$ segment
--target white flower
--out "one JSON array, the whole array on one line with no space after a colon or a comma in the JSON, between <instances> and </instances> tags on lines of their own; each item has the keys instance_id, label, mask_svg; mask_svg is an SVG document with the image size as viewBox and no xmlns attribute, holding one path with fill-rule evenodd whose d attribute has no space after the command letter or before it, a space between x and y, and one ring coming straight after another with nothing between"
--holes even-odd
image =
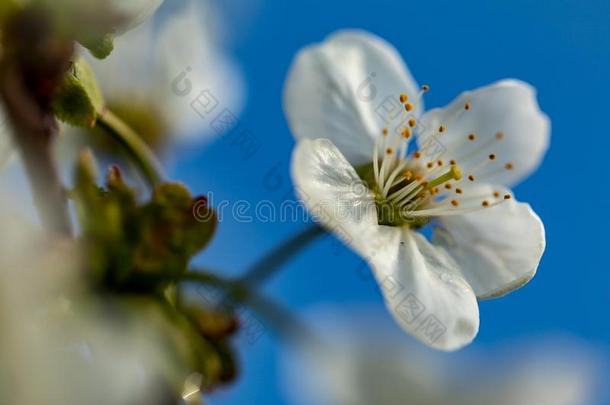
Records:
<instances>
[{"instance_id":1,"label":"white flower","mask_svg":"<svg viewBox=\"0 0 610 405\"><path fill-rule=\"evenodd\" d=\"M163 317L141 307L135 315L125 307L120 318L107 307L101 308L93 296L89 296L81 278L83 269L79 262L80 253L76 244L70 240L58 240L31 224L5 202L4 195L0 195L0 221L4 229L0 236L0 358L0 404L26 404L75 405L85 403L95 405L109 404L160 403L159 384L162 371L173 370L175 358L168 350L167 342L159 334L159 328L167 324Z\"/></svg>"},{"instance_id":2,"label":"white flower","mask_svg":"<svg viewBox=\"0 0 610 405\"><path fill-rule=\"evenodd\" d=\"M241 75L236 65L222 49L218 33L214 30L219 18L212 1L190 0L176 12L161 17L159 22L150 19L135 29L116 39L114 52L105 60L90 60L105 97L109 103L117 102L138 107L149 107L148 113L154 118L156 114L166 127L167 134L177 139L199 140L211 137L215 133L210 124L211 120L225 108L238 116L242 107L243 85ZM214 111L210 111L210 117L202 117L190 104L206 90L206 98L201 99L201 103L210 102L209 109L216 103Z\"/></svg>"},{"instance_id":3,"label":"white flower","mask_svg":"<svg viewBox=\"0 0 610 405\"><path fill-rule=\"evenodd\" d=\"M338 313L324 305L310 314L318 339L308 341L296 351L287 352L283 357L282 370L287 398L292 404L343 405L490 405L535 405L539 404L560 405L584 405L600 399L597 384L603 383L603 353L572 339L548 337L535 340L521 340L510 345L467 351L454 357L409 345L392 326L380 321L379 314L362 308Z\"/></svg>"},{"instance_id":4,"label":"white flower","mask_svg":"<svg viewBox=\"0 0 610 405\"><path fill-rule=\"evenodd\" d=\"M418 87L395 49L378 37L361 31L344 31L333 35L321 44L307 47L298 54L287 78L284 99L286 114L297 143L293 156L292 173L297 192L325 226L338 234L369 263L382 288L387 306L399 324L407 331L432 347L447 350L455 350L471 342L479 328L477 299L501 296L527 283L534 275L545 247L544 225L528 204L517 202L507 187L522 179L538 166L549 143L549 119L539 110L533 89L522 81L506 80L462 94L445 108L424 112L422 95L429 90L428 86ZM432 243L417 230L430 222L434 225Z\"/></svg>"}]
</instances>

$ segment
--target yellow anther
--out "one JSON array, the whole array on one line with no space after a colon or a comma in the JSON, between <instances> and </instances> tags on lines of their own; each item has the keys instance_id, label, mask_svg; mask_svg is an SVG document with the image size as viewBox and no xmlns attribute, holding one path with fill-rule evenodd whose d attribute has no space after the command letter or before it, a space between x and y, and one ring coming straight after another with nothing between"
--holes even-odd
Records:
<instances>
[{"instance_id":1,"label":"yellow anther","mask_svg":"<svg viewBox=\"0 0 610 405\"><path fill-rule=\"evenodd\" d=\"M408 125L412 128L414 128L416 126L417 122L415 118L410 118L408 121Z\"/></svg>"},{"instance_id":2,"label":"yellow anther","mask_svg":"<svg viewBox=\"0 0 610 405\"><path fill-rule=\"evenodd\" d=\"M512 170L514 167L512 163L508 163L505 165L505 169L508 170Z\"/></svg>"},{"instance_id":3,"label":"yellow anther","mask_svg":"<svg viewBox=\"0 0 610 405\"><path fill-rule=\"evenodd\" d=\"M453 200L452 199L451 204L456 207L459 206L459 201L457 200Z\"/></svg>"},{"instance_id":4,"label":"yellow anther","mask_svg":"<svg viewBox=\"0 0 610 405\"><path fill-rule=\"evenodd\" d=\"M412 111L414 109L414 105L412 103L408 102L405 105L405 110L408 111Z\"/></svg>"},{"instance_id":5,"label":"yellow anther","mask_svg":"<svg viewBox=\"0 0 610 405\"><path fill-rule=\"evenodd\" d=\"M408 127L406 127L402 130L401 134L404 139L409 139L412 133L411 129Z\"/></svg>"},{"instance_id":6,"label":"yellow anther","mask_svg":"<svg viewBox=\"0 0 610 405\"><path fill-rule=\"evenodd\" d=\"M413 174L412 171L408 170L407 170L403 173L403 177L408 181L412 179L413 178Z\"/></svg>"},{"instance_id":7,"label":"yellow anther","mask_svg":"<svg viewBox=\"0 0 610 405\"><path fill-rule=\"evenodd\" d=\"M382 132L384 136L385 135L388 135L388 128L383 128Z\"/></svg>"},{"instance_id":8,"label":"yellow anther","mask_svg":"<svg viewBox=\"0 0 610 405\"><path fill-rule=\"evenodd\" d=\"M406 93L402 93L401 95L400 93L399 99L402 104L406 103L408 100L408 95Z\"/></svg>"}]
</instances>

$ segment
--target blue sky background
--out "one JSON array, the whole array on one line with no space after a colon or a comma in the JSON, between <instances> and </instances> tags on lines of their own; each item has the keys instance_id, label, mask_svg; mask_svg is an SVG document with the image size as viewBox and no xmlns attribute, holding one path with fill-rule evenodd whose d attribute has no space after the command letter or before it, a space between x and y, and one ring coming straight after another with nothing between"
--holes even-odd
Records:
<instances>
[{"instance_id":1,"label":"blue sky background","mask_svg":"<svg viewBox=\"0 0 610 405\"><path fill-rule=\"evenodd\" d=\"M261 141L261 149L247 161L231 141L229 133L206 148L184 148L173 169L173 177L188 183L196 193L214 192L214 199L245 200L253 203L265 199L279 203L286 197L293 198L288 170L293 141L283 114L281 100L284 79L295 52L304 45L322 40L326 35L340 28L362 28L380 35L398 48L418 82L433 85L426 99L427 107L443 106L460 93L509 76L524 80L537 87L540 105L552 120L551 146L541 169L514 191L520 200L530 202L547 226L547 249L536 277L526 287L506 297L480 304L481 330L470 351L516 339L557 334L573 335L603 349L610 341L610 269L608 263L608 200L610 193L608 98L610 91L610 2L603 0L558 0L539 2L521 0L451 1L260 0L245 6L246 0L231 0L224 3L226 31L232 36L231 50L244 71L249 96L240 123ZM294 310L325 302L344 305L368 303L380 309L380 316L386 316L377 288L358 274L359 259L328 236L303 251L269 283L265 291ZM226 274L237 274L280 242L302 228L302 224L262 223L236 223L227 215L212 246L200 257L200 263L228 270ZM278 376L277 356L282 347L270 332L252 345L241 340L242 375L236 387L212 397L212 403L283 403Z\"/></svg>"}]
</instances>

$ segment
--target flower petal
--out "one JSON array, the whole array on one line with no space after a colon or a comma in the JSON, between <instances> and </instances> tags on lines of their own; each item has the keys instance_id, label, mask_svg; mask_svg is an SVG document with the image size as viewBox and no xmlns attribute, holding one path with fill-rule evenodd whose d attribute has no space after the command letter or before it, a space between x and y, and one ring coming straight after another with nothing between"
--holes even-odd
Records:
<instances>
[{"instance_id":1,"label":"flower petal","mask_svg":"<svg viewBox=\"0 0 610 405\"><path fill-rule=\"evenodd\" d=\"M537 102L535 89L526 83L515 80L504 80L485 87L463 93L445 108L431 110L425 113L420 122L426 128L439 128L442 123L446 126L446 132L436 138L445 150L444 155L448 160L455 159L464 172L484 179L486 183L509 185L516 183L534 171L541 162L548 147L550 135L550 122L547 116L541 111ZM468 140L469 134L475 134L475 141ZM465 104L469 104L469 111L464 110ZM493 154L494 161L487 162Z\"/></svg>"},{"instance_id":2,"label":"flower petal","mask_svg":"<svg viewBox=\"0 0 610 405\"><path fill-rule=\"evenodd\" d=\"M364 184L357 174L355 170L331 141L326 139L318 139L314 140L304 139L299 141L293 153L292 166L292 175L297 193L308 209L324 226L342 238L345 242L366 255L370 253L367 241L378 234L377 215L373 195Z\"/></svg>"},{"instance_id":3,"label":"flower petal","mask_svg":"<svg viewBox=\"0 0 610 405\"><path fill-rule=\"evenodd\" d=\"M370 264L381 287L388 308L403 329L432 347L445 350L455 350L469 343L477 333L479 324L476 298L472 290L462 278L456 264L444 249L435 247L420 235L405 228L381 226L377 224L377 213L372 193L363 185L354 169L331 141L325 139L305 140L299 141L293 155L292 174L298 192L307 206L325 226L340 237Z\"/></svg>"},{"instance_id":4,"label":"flower petal","mask_svg":"<svg viewBox=\"0 0 610 405\"><path fill-rule=\"evenodd\" d=\"M478 305L473 291L460 274L456 264L446 251L429 243L421 234L405 229L381 226L377 240L371 242L377 244L377 253L367 258L383 291L387 307L402 328L429 346L447 351L456 350L470 343L477 334L479 326Z\"/></svg>"},{"instance_id":5,"label":"flower petal","mask_svg":"<svg viewBox=\"0 0 610 405\"><path fill-rule=\"evenodd\" d=\"M348 30L333 34L322 43L309 46L300 51L293 62L285 85L284 108L293 134L297 139L308 138L329 138L353 165L371 162L374 139L384 127L400 126L408 119L398 99L401 93L406 93L414 100L418 91L417 85L396 49L379 37L363 31ZM388 116L396 119L387 123ZM421 104L415 111L421 110Z\"/></svg>"},{"instance_id":6,"label":"flower petal","mask_svg":"<svg viewBox=\"0 0 610 405\"><path fill-rule=\"evenodd\" d=\"M526 284L535 274L545 247L545 230L542 222L529 205L512 199L499 205L468 214L439 218L440 227L436 229L433 239L435 243L445 248L459 264L462 274L471 286L479 299L492 298L501 296ZM494 189L490 186L479 186L468 189L468 193L492 194ZM507 191L497 188L503 195Z\"/></svg>"}]
</instances>

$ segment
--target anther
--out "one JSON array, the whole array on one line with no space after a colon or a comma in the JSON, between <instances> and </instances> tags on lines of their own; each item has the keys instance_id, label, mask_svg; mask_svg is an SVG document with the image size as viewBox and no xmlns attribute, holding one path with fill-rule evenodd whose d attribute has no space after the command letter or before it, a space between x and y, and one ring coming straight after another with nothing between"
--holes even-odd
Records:
<instances>
[{"instance_id":1,"label":"anther","mask_svg":"<svg viewBox=\"0 0 610 405\"><path fill-rule=\"evenodd\" d=\"M496 159L496 155L494 154L490 154L489 157L490 160L494 160Z\"/></svg>"},{"instance_id":2,"label":"anther","mask_svg":"<svg viewBox=\"0 0 610 405\"><path fill-rule=\"evenodd\" d=\"M493 194L495 198L499 198L500 197L500 193L498 192L494 192Z\"/></svg>"},{"instance_id":3,"label":"anther","mask_svg":"<svg viewBox=\"0 0 610 405\"><path fill-rule=\"evenodd\" d=\"M430 169L434 167L434 163L433 162L429 162L428 164L427 162L427 167Z\"/></svg>"},{"instance_id":4,"label":"anther","mask_svg":"<svg viewBox=\"0 0 610 405\"><path fill-rule=\"evenodd\" d=\"M463 192L464 191L460 188L456 188L456 190L455 190L457 194L462 194Z\"/></svg>"},{"instance_id":5,"label":"anther","mask_svg":"<svg viewBox=\"0 0 610 405\"><path fill-rule=\"evenodd\" d=\"M400 93L399 99L402 104L406 103L408 100L408 95L404 93L402 93L401 95Z\"/></svg>"},{"instance_id":6,"label":"anther","mask_svg":"<svg viewBox=\"0 0 610 405\"><path fill-rule=\"evenodd\" d=\"M466 110L470 110L471 108L471 104L469 103L465 103L464 105L464 109Z\"/></svg>"},{"instance_id":7,"label":"anther","mask_svg":"<svg viewBox=\"0 0 610 405\"><path fill-rule=\"evenodd\" d=\"M408 125L412 128L414 128L416 126L417 122L415 118L410 118L408 121Z\"/></svg>"},{"instance_id":8,"label":"anther","mask_svg":"<svg viewBox=\"0 0 610 405\"><path fill-rule=\"evenodd\" d=\"M454 160L450 160L450 165L454 166L455 165L458 163Z\"/></svg>"},{"instance_id":9,"label":"anther","mask_svg":"<svg viewBox=\"0 0 610 405\"><path fill-rule=\"evenodd\" d=\"M414 109L414 105L412 103L408 102L405 105L405 110L408 111L412 111Z\"/></svg>"},{"instance_id":10,"label":"anther","mask_svg":"<svg viewBox=\"0 0 610 405\"><path fill-rule=\"evenodd\" d=\"M412 179L413 175L412 171L408 170L406 171L405 171L403 175L406 180L408 181Z\"/></svg>"},{"instance_id":11,"label":"anther","mask_svg":"<svg viewBox=\"0 0 610 405\"><path fill-rule=\"evenodd\" d=\"M459 206L459 201L457 200L453 200L452 199L451 204L456 207Z\"/></svg>"},{"instance_id":12,"label":"anther","mask_svg":"<svg viewBox=\"0 0 610 405\"><path fill-rule=\"evenodd\" d=\"M382 133L383 131L383 135L388 135L388 128L383 128Z\"/></svg>"},{"instance_id":13,"label":"anther","mask_svg":"<svg viewBox=\"0 0 610 405\"><path fill-rule=\"evenodd\" d=\"M386 154L391 155L393 153L393 149L391 148L387 148L386 150Z\"/></svg>"},{"instance_id":14,"label":"anther","mask_svg":"<svg viewBox=\"0 0 610 405\"><path fill-rule=\"evenodd\" d=\"M474 133L470 133L468 136L468 140L472 141L476 140L476 134Z\"/></svg>"},{"instance_id":15,"label":"anther","mask_svg":"<svg viewBox=\"0 0 610 405\"><path fill-rule=\"evenodd\" d=\"M410 128L408 127L404 127L401 133L401 134L404 139L409 139L412 133Z\"/></svg>"},{"instance_id":16,"label":"anther","mask_svg":"<svg viewBox=\"0 0 610 405\"><path fill-rule=\"evenodd\" d=\"M512 198L511 195L507 194L505 194L504 197L505 200L510 200Z\"/></svg>"},{"instance_id":17,"label":"anther","mask_svg":"<svg viewBox=\"0 0 610 405\"><path fill-rule=\"evenodd\" d=\"M446 126L444 125L440 125L438 130L440 134L441 133L444 133L446 130Z\"/></svg>"},{"instance_id":18,"label":"anther","mask_svg":"<svg viewBox=\"0 0 610 405\"><path fill-rule=\"evenodd\" d=\"M444 163L442 160L438 160L437 162L437 166L442 167Z\"/></svg>"},{"instance_id":19,"label":"anther","mask_svg":"<svg viewBox=\"0 0 610 405\"><path fill-rule=\"evenodd\" d=\"M419 159L421 156L421 152L417 151L416 150L413 154L413 156L415 159Z\"/></svg>"},{"instance_id":20,"label":"anther","mask_svg":"<svg viewBox=\"0 0 610 405\"><path fill-rule=\"evenodd\" d=\"M496 133L496 139L501 140L504 138L504 133L501 131L500 131Z\"/></svg>"},{"instance_id":21,"label":"anther","mask_svg":"<svg viewBox=\"0 0 610 405\"><path fill-rule=\"evenodd\" d=\"M425 93L429 92L430 88L430 86L426 84L424 84L423 86L422 84L421 90Z\"/></svg>"},{"instance_id":22,"label":"anther","mask_svg":"<svg viewBox=\"0 0 610 405\"><path fill-rule=\"evenodd\" d=\"M487 200L485 200L482 202L482 206L485 207L489 207L490 204L489 203Z\"/></svg>"},{"instance_id":23,"label":"anther","mask_svg":"<svg viewBox=\"0 0 610 405\"><path fill-rule=\"evenodd\" d=\"M449 190L452 189L452 184L450 183L446 183L445 185L445 189Z\"/></svg>"},{"instance_id":24,"label":"anther","mask_svg":"<svg viewBox=\"0 0 610 405\"><path fill-rule=\"evenodd\" d=\"M473 175L469 175L468 178L468 180L472 182L475 181L475 176Z\"/></svg>"},{"instance_id":25,"label":"anther","mask_svg":"<svg viewBox=\"0 0 610 405\"><path fill-rule=\"evenodd\" d=\"M512 170L514 167L512 163L508 163L505 165L505 169L508 170Z\"/></svg>"}]
</instances>

